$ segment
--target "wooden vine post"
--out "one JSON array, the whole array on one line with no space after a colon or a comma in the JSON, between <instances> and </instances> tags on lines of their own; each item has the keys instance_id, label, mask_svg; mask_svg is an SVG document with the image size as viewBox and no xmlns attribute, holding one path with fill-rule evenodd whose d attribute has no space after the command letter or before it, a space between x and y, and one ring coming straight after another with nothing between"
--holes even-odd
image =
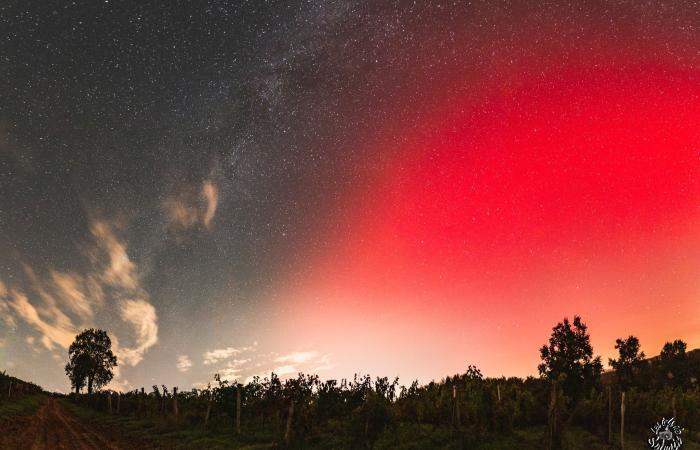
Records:
<instances>
[{"instance_id":1,"label":"wooden vine post","mask_svg":"<svg viewBox=\"0 0 700 450\"><path fill-rule=\"evenodd\" d=\"M146 415L145 412L145 390L142 386L139 398L139 404L140 414L144 416Z\"/></svg>"},{"instance_id":2,"label":"wooden vine post","mask_svg":"<svg viewBox=\"0 0 700 450\"><path fill-rule=\"evenodd\" d=\"M116 413L118 416L120 413L120 408L121 396L121 392L118 392L117 395Z\"/></svg>"},{"instance_id":3,"label":"wooden vine post","mask_svg":"<svg viewBox=\"0 0 700 450\"><path fill-rule=\"evenodd\" d=\"M461 422L460 414L459 401L457 389L457 385L453 385L453 399L455 407L455 423L458 429L460 428Z\"/></svg>"},{"instance_id":4,"label":"wooden vine post","mask_svg":"<svg viewBox=\"0 0 700 450\"><path fill-rule=\"evenodd\" d=\"M458 391L456 385L452 385L453 411L453 424L455 431L457 440L458 448L461 449L463 448L463 437L461 431L461 422Z\"/></svg>"},{"instance_id":5,"label":"wooden vine post","mask_svg":"<svg viewBox=\"0 0 700 450\"><path fill-rule=\"evenodd\" d=\"M213 389L210 390L208 405L207 407L205 419L204 426L207 427L212 407L213 399Z\"/></svg>"},{"instance_id":6,"label":"wooden vine post","mask_svg":"<svg viewBox=\"0 0 700 450\"><path fill-rule=\"evenodd\" d=\"M558 401L557 386L556 382L552 382L549 406L548 419L548 450L555 450L560 448L560 439L558 425Z\"/></svg>"},{"instance_id":7,"label":"wooden vine post","mask_svg":"<svg viewBox=\"0 0 700 450\"><path fill-rule=\"evenodd\" d=\"M621 400L620 415L621 413L620 422L620 448L624 450L624 431L625 409L625 393L626 392L622 391L621 396Z\"/></svg>"},{"instance_id":8,"label":"wooden vine post","mask_svg":"<svg viewBox=\"0 0 700 450\"><path fill-rule=\"evenodd\" d=\"M291 430L294 411L294 400L291 400L287 419L284 440L288 446L291 440Z\"/></svg>"},{"instance_id":9,"label":"wooden vine post","mask_svg":"<svg viewBox=\"0 0 700 450\"><path fill-rule=\"evenodd\" d=\"M675 391L672 398L672 410L673 418L677 418L676 401L676 396Z\"/></svg>"},{"instance_id":10,"label":"wooden vine post","mask_svg":"<svg viewBox=\"0 0 700 450\"><path fill-rule=\"evenodd\" d=\"M179 388L175 387L173 389L173 412L176 419L178 416L178 402L177 397L178 389Z\"/></svg>"},{"instance_id":11,"label":"wooden vine post","mask_svg":"<svg viewBox=\"0 0 700 450\"><path fill-rule=\"evenodd\" d=\"M10 380L8 391L8 399L11 399L12 387L13 382L11 381Z\"/></svg>"},{"instance_id":12,"label":"wooden vine post","mask_svg":"<svg viewBox=\"0 0 700 450\"><path fill-rule=\"evenodd\" d=\"M238 385L236 391L236 410L235 419L236 433L240 435L240 428L241 408L241 394L240 390L242 386Z\"/></svg>"},{"instance_id":13,"label":"wooden vine post","mask_svg":"<svg viewBox=\"0 0 700 450\"><path fill-rule=\"evenodd\" d=\"M608 444L611 445L612 443L612 388L609 384L607 387L608 410Z\"/></svg>"},{"instance_id":14,"label":"wooden vine post","mask_svg":"<svg viewBox=\"0 0 700 450\"><path fill-rule=\"evenodd\" d=\"M112 406L112 394L113 393L109 392L107 397L108 407L108 413L111 415L113 413Z\"/></svg>"}]
</instances>

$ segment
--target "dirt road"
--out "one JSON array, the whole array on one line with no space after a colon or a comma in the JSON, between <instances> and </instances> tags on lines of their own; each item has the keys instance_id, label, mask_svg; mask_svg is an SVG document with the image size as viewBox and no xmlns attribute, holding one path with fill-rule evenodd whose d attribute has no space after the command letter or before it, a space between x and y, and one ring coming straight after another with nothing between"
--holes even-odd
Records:
<instances>
[{"instance_id":1,"label":"dirt road","mask_svg":"<svg viewBox=\"0 0 700 450\"><path fill-rule=\"evenodd\" d=\"M129 449L141 447L133 442L119 441L100 430L78 420L63 407L60 402L52 398L48 398L46 404L42 406L35 416L20 418L2 423L0 428L3 428L0 438L0 448L14 449L41 450L55 449L64 450Z\"/></svg>"}]
</instances>

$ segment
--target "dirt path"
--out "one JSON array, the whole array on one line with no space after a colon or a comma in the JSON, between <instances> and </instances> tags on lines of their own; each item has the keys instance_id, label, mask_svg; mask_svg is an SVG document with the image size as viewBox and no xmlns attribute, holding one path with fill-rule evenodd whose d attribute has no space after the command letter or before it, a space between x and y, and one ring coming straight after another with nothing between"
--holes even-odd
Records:
<instances>
[{"instance_id":1,"label":"dirt path","mask_svg":"<svg viewBox=\"0 0 700 450\"><path fill-rule=\"evenodd\" d=\"M62 450L103 450L128 449L135 448L134 443L116 442L114 438L77 419L72 415L56 400L49 397L46 402L33 417L19 417L14 420L9 420L0 424L0 449L39 450L57 449Z\"/></svg>"},{"instance_id":2,"label":"dirt path","mask_svg":"<svg viewBox=\"0 0 700 450\"><path fill-rule=\"evenodd\" d=\"M119 449L119 447L70 415L55 399L49 398L47 403L38 413L39 426L30 450L59 449L83 450L104 449Z\"/></svg>"}]
</instances>

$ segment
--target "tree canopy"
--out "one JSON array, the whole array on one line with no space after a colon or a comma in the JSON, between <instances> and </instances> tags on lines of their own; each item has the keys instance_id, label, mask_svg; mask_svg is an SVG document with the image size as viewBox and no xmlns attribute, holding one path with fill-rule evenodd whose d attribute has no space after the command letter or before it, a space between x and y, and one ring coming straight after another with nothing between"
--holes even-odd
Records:
<instances>
[{"instance_id":1,"label":"tree canopy","mask_svg":"<svg viewBox=\"0 0 700 450\"><path fill-rule=\"evenodd\" d=\"M609 364L616 372L618 381L623 389L629 388L634 382L635 376L639 369L644 363L645 353L640 351L640 343L637 337L631 335L626 339L616 339L615 349L619 351L619 359L609 359Z\"/></svg>"},{"instance_id":2,"label":"tree canopy","mask_svg":"<svg viewBox=\"0 0 700 450\"><path fill-rule=\"evenodd\" d=\"M592 387L602 371L602 365L600 357L593 357L593 351L586 325L582 321L580 316L575 316L572 324L567 317L554 327L548 345L544 345L540 350L542 362L538 367L540 375L548 379L561 382L564 393L574 400L578 399L585 390Z\"/></svg>"},{"instance_id":3,"label":"tree canopy","mask_svg":"<svg viewBox=\"0 0 700 450\"><path fill-rule=\"evenodd\" d=\"M83 387L87 386L88 393L92 393L94 389L99 389L113 379L113 367L117 366L117 359L111 350L111 341L106 331L90 328L78 334L69 349L69 361L65 367L66 373L70 379L72 387L78 394Z\"/></svg>"}]
</instances>

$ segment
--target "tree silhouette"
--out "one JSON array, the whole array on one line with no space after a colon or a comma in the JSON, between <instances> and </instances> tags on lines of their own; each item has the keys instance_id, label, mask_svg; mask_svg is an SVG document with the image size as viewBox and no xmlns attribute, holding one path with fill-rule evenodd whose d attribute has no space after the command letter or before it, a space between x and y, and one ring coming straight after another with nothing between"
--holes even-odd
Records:
<instances>
[{"instance_id":1,"label":"tree silhouette","mask_svg":"<svg viewBox=\"0 0 700 450\"><path fill-rule=\"evenodd\" d=\"M697 364L690 360L686 352L687 344L681 340L675 340L672 342L667 342L663 347L656 364L657 368L660 372L660 379L665 379L665 384L669 384L673 386L687 386L690 382L692 375L697 372Z\"/></svg>"},{"instance_id":2,"label":"tree silhouette","mask_svg":"<svg viewBox=\"0 0 700 450\"><path fill-rule=\"evenodd\" d=\"M619 383L624 391L633 385L636 373L643 365L645 356L644 352L640 352L640 343L637 337L631 335L626 339L617 339L615 347L619 352L619 359L609 359L609 364L616 372Z\"/></svg>"},{"instance_id":3,"label":"tree silhouette","mask_svg":"<svg viewBox=\"0 0 700 450\"><path fill-rule=\"evenodd\" d=\"M587 331L587 327L582 321L580 316L575 316L572 324L567 317L554 327L548 345L543 346L540 350L542 362L538 367L540 375L548 379L560 381L564 392L567 396L576 401L581 397L582 393L592 387L602 371L602 366L600 357L593 358L593 351Z\"/></svg>"},{"instance_id":4,"label":"tree silhouette","mask_svg":"<svg viewBox=\"0 0 700 450\"><path fill-rule=\"evenodd\" d=\"M89 395L94 389L98 389L108 383L113 377L113 367L117 366L117 359L111 351L111 341L106 331L90 328L77 335L69 350L69 361L64 368L77 394L86 385Z\"/></svg>"}]
</instances>

